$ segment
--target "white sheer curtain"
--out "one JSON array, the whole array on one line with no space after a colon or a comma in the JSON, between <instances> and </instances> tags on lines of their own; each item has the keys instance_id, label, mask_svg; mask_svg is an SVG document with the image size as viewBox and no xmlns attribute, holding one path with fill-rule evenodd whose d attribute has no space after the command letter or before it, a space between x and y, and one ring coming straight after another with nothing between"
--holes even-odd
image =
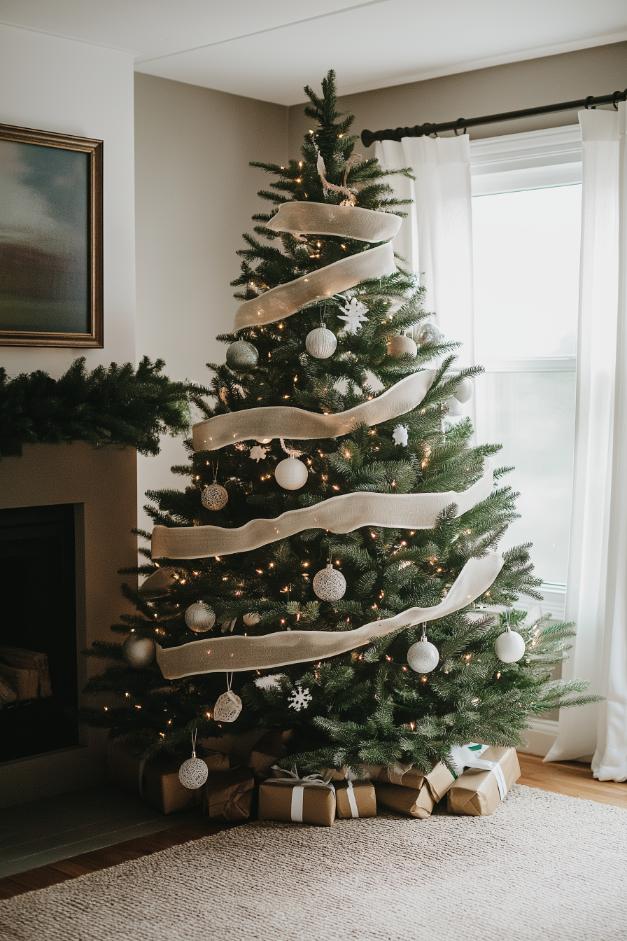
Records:
<instances>
[{"instance_id":1,"label":"white sheer curtain","mask_svg":"<svg viewBox=\"0 0 627 941\"><path fill-rule=\"evenodd\" d=\"M627 263L627 156L625 150L625 104L617 111L585 111L580 114L583 145L583 190L575 466L570 558L566 608L567 617L577 623L577 641L564 675L588 679L592 691L606 697L602 704L560 712L558 737L546 760L574 759L591 756L594 775L601 780L627 781L627 310L625 290Z\"/></svg>"},{"instance_id":2,"label":"white sheer curtain","mask_svg":"<svg viewBox=\"0 0 627 941\"><path fill-rule=\"evenodd\" d=\"M474 364L474 350L472 268L472 227L470 149L468 135L449 138L404 138L401 142L387 141L376 144L376 155L386 169L410 167L416 180L391 176L390 181L397 195L414 200L395 243L395 248L414 272L421 275L426 290L425 309L435 312L441 330L448 339L460 341L463 345L458 354L459 365Z\"/></svg>"}]
</instances>

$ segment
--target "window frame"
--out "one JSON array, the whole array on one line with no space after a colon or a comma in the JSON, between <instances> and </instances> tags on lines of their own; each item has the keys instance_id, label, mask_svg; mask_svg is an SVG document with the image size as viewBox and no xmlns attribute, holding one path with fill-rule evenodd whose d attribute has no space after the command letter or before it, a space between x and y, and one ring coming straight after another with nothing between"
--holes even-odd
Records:
<instances>
[{"instance_id":1,"label":"window frame","mask_svg":"<svg viewBox=\"0 0 627 941\"><path fill-rule=\"evenodd\" d=\"M473 198L532 189L582 183L582 151L581 130L579 124L474 140L470 142L471 164L471 193ZM576 356L522 358L518 359L490 358L481 362L486 373L508 372L576 372ZM544 598L542 606L545 612L559 618L564 617L567 584L543 582L541 588Z\"/></svg>"}]
</instances>

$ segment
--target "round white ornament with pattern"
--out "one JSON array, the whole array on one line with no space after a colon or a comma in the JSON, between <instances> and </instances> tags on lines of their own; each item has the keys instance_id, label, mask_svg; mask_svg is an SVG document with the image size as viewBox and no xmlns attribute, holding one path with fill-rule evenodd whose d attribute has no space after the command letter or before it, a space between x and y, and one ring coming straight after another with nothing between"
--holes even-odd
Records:
<instances>
[{"instance_id":1,"label":"round white ornament with pattern","mask_svg":"<svg viewBox=\"0 0 627 941\"><path fill-rule=\"evenodd\" d=\"M184 616L186 625L188 629L195 633L203 633L209 631L214 626L216 619L215 611L205 602L201 600L189 605L185 612Z\"/></svg>"},{"instance_id":2,"label":"round white ornament with pattern","mask_svg":"<svg viewBox=\"0 0 627 941\"><path fill-rule=\"evenodd\" d=\"M229 688L227 691L219 696L214 706L213 715L214 720L218 722L234 722L240 715L243 707L241 698Z\"/></svg>"},{"instance_id":3,"label":"round white ornament with pattern","mask_svg":"<svg viewBox=\"0 0 627 941\"><path fill-rule=\"evenodd\" d=\"M179 769L178 775L180 783L186 788L192 790L198 789L206 783L208 776L208 766L203 760L197 757L194 753L192 757L183 762Z\"/></svg>"},{"instance_id":4,"label":"round white ornament with pattern","mask_svg":"<svg viewBox=\"0 0 627 941\"><path fill-rule=\"evenodd\" d=\"M347 586L346 580L343 574L329 563L326 567L318 572L314 577L313 582L313 588L314 592L319 599L324 601L333 602L340 600L345 594Z\"/></svg>"},{"instance_id":5,"label":"round white ornament with pattern","mask_svg":"<svg viewBox=\"0 0 627 941\"><path fill-rule=\"evenodd\" d=\"M308 480L308 471L306 465L296 457L291 456L279 462L276 467L274 472L277 483L283 488L287 490L296 490L302 488Z\"/></svg>"},{"instance_id":6,"label":"round white ornament with pattern","mask_svg":"<svg viewBox=\"0 0 627 941\"><path fill-rule=\"evenodd\" d=\"M243 615L243 622L245 626L250 627L257 625L261 619L261 615L257 612L250 612Z\"/></svg>"},{"instance_id":7,"label":"round white ornament with pattern","mask_svg":"<svg viewBox=\"0 0 627 941\"><path fill-rule=\"evenodd\" d=\"M388 355L394 358L413 357L417 356L417 346L412 338L403 334L390 337L387 346L387 351Z\"/></svg>"},{"instance_id":8,"label":"round white ornament with pattern","mask_svg":"<svg viewBox=\"0 0 627 941\"><path fill-rule=\"evenodd\" d=\"M319 359L326 359L331 357L334 353L337 347L337 339L334 333L323 325L309 332L305 341L306 351L313 357Z\"/></svg>"},{"instance_id":9,"label":"round white ornament with pattern","mask_svg":"<svg viewBox=\"0 0 627 941\"><path fill-rule=\"evenodd\" d=\"M203 507L208 510L213 511L218 511L224 508L228 502L229 497L226 489L220 484L214 481L213 483L203 486L201 493L201 500Z\"/></svg>"}]
</instances>

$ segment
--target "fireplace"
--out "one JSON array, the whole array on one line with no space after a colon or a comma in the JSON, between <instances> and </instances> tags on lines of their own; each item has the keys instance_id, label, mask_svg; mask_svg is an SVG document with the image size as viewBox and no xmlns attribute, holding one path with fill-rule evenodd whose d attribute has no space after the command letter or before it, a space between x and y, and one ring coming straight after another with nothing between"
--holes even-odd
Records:
<instances>
[{"instance_id":1,"label":"fireplace","mask_svg":"<svg viewBox=\"0 0 627 941\"><path fill-rule=\"evenodd\" d=\"M78 705L76 528L82 516L78 504L58 504L23 508L0 509L0 570L2 574L2 591L0 605L0 763L79 745Z\"/></svg>"}]
</instances>

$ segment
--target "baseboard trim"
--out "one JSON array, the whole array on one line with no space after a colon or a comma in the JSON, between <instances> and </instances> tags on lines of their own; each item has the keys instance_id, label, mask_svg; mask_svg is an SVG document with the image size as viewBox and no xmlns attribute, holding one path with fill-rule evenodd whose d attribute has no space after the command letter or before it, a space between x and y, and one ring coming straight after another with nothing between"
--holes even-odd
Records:
<instances>
[{"instance_id":1,"label":"baseboard trim","mask_svg":"<svg viewBox=\"0 0 627 941\"><path fill-rule=\"evenodd\" d=\"M558 731L558 722L555 720L550 720L535 718L529 721L526 732L523 738L523 743L520 750L530 754L545 757L556 739Z\"/></svg>"}]
</instances>

